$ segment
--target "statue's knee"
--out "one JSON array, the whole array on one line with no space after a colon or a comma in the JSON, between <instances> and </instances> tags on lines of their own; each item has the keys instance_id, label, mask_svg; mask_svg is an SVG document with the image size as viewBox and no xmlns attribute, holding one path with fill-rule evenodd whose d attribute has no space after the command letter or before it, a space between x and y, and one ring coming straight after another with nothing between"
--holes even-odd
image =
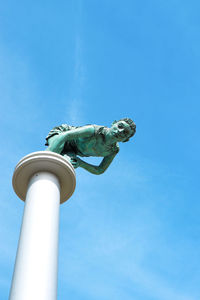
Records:
<instances>
[{"instance_id":1,"label":"statue's knee","mask_svg":"<svg viewBox=\"0 0 200 300\"><path fill-rule=\"evenodd\" d=\"M55 140L51 140L50 139L49 144L48 150L53 152L60 153L62 152L64 145L64 143L62 143L58 140L54 139Z\"/></svg>"}]
</instances>

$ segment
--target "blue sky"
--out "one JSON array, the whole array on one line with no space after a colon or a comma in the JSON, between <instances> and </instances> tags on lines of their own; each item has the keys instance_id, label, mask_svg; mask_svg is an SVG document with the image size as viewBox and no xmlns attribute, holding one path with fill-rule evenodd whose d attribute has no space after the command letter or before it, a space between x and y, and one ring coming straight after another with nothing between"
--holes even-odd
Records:
<instances>
[{"instance_id":1,"label":"blue sky","mask_svg":"<svg viewBox=\"0 0 200 300\"><path fill-rule=\"evenodd\" d=\"M16 1L8 0L0 3L0 56L1 142L0 157L1 161L0 234L0 293L3 300L8 298L24 204L16 196L11 185L13 170L18 161L26 154L44 149L44 139L51 128L62 123L75 125L96 124L109 126L113 120L125 117L133 118L137 126L137 133L131 141L120 145L120 152L108 170L101 176L92 175L81 169L77 169L77 188L71 199L61 206L58 299L89 300L200 300L200 265L199 261L200 245L199 162L200 144L199 140L200 52L200 2L196 0L160 0L122 1L106 0ZM91 158L87 160L96 163L100 161Z\"/></svg>"}]
</instances>

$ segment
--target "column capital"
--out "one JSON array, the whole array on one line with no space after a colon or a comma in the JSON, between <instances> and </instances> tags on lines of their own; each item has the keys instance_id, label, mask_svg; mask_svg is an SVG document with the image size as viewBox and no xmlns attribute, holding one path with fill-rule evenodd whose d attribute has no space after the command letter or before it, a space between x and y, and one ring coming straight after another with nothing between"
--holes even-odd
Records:
<instances>
[{"instance_id":1,"label":"column capital","mask_svg":"<svg viewBox=\"0 0 200 300\"><path fill-rule=\"evenodd\" d=\"M34 152L23 157L16 166L14 172L12 182L14 191L18 196L21 200L25 201L26 195L27 190L30 178L35 174L39 172L49 172L57 176L60 183L60 203L62 203L69 199L73 193L75 189L76 183L76 178L75 171L71 163L66 159L62 156L56 153L48 151L37 151L39 152Z\"/></svg>"}]
</instances>

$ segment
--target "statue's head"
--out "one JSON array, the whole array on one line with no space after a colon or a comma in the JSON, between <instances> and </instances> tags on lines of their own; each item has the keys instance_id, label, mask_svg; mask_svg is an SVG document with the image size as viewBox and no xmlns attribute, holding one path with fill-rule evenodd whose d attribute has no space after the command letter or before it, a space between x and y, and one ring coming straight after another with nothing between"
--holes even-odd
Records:
<instances>
[{"instance_id":1,"label":"statue's head","mask_svg":"<svg viewBox=\"0 0 200 300\"><path fill-rule=\"evenodd\" d=\"M124 118L117 121L115 120L112 124L111 130L112 130L115 137L119 139L120 142L125 142L129 141L130 138L135 134L136 130L136 124L129 118Z\"/></svg>"}]
</instances>

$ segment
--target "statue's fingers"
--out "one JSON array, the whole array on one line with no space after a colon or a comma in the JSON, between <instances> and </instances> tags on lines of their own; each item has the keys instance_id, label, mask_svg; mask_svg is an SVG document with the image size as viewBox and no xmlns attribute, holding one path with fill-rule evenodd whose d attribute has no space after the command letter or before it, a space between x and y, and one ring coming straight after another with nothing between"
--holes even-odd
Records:
<instances>
[{"instance_id":1,"label":"statue's fingers","mask_svg":"<svg viewBox=\"0 0 200 300\"><path fill-rule=\"evenodd\" d=\"M77 159L75 158L71 158L71 161L76 162L77 162Z\"/></svg>"},{"instance_id":2,"label":"statue's fingers","mask_svg":"<svg viewBox=\"0 0 200 300\"><path fill-rule=\"evenodd\" d=\"M71 162L74 168L76 168L78 164L77 163L76 161L73 161Z\"/></svg>"}]
</instances>

